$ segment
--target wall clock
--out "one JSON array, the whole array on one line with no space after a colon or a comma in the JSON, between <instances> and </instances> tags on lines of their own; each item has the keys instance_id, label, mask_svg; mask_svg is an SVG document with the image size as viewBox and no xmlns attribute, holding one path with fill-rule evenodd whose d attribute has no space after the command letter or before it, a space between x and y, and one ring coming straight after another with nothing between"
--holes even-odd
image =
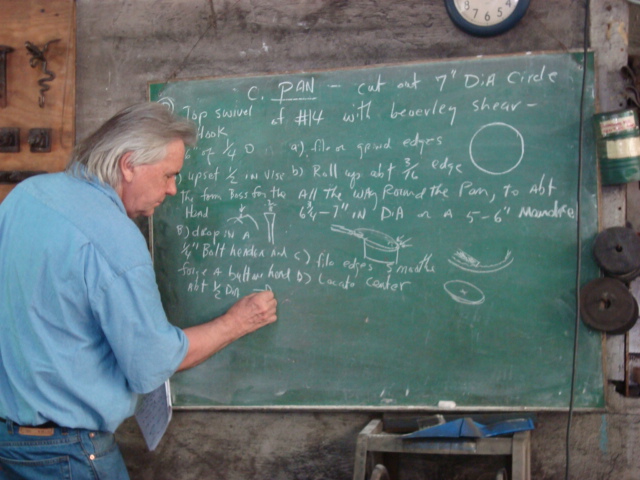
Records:
<instances>
[{"instance_id":1,"label":"wall clock","mask_svg":"<svg viewBox=\"0 0 640 480\"><path fill-rule=\"evenodd\" d=\"M517 24L525 14L531 0L445 0L445 5L448 13L454 24L467 33L478 36L494 36L505 32Z\"/></svg>"}]
</instances>

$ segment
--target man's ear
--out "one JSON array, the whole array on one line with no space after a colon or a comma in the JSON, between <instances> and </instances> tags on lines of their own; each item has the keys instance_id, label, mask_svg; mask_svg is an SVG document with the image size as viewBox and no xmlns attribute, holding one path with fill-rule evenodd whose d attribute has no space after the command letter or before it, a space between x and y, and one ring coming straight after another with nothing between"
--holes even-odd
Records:
<instances>
[{"instance_id":1,"label":"man's ear","mask_svg":"<svg viewBox=\"0 0 640 480\"><path fill-rule=\"evenodd\" d=\"M127 152L121 156L118 163L123 180L128 183L132 181L134 174L134 168L131 164L130 160L133 152Z\"/></svg>"}]
</instances>

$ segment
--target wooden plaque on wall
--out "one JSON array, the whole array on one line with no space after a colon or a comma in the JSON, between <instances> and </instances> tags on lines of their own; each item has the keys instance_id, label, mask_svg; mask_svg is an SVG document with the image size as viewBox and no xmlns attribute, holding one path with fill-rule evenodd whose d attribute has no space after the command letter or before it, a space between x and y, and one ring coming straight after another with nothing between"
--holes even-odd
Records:
<instances>
[{"instance_id":1,"label":"wooden plaque on wall","mask_svg":"<svg viewBox=\"0 0 640 480\"><path fill-rule=\"evenodd\" d=\"M0 0L3 22L0 31L0 45L11 52L5 53L6 87L6 101L0 103L0 129L19 129L19 151L0 152L0 201L6 196L15 184L13 179L7 181L5 172L15 172L14 178L22 178L27 175L22 172L59 171L63 169L73 147L75 135L75 2L71 0ZM29 136L31 129L50 129L50 151L32 152ZM32 49L27 48L28 41Z\"/></svg>"}]
</instances>

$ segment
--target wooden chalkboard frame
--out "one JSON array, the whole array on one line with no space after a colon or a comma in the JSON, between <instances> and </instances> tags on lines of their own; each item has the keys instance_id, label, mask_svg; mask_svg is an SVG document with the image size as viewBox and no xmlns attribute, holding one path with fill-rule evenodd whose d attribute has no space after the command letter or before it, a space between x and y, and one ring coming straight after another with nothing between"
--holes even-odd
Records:
<instances>
[{"instance_id":1,"label":"wooden chalkboard frame","mask_svg":"<svg viewBox=\"0 0 640 480\"><path fill-rule=\"evenodd\" d=\"M479 388L484 393L478 396L471 396L465 400L457 398L455 394L460 392L447 392L436 396L422 392L422 400L405 403L401 397L404 392L408 392L415 386L411 383L416 381L416 377L408 378L404 389L396 385L394 394L385 397L385 389L378 389L375 396L369 392L356 399L358 393L353 393L355 400L340 401L340 395L329 396L322 401L314 402L312 399L317 393L313 388L301 388L300 391L289 397L277 390L274 385L268 385L264 389L272 391L271 396L261 396L264 392L254 395L248 394L248 401L243 400L242 396L253 388L255 384L259 384L264 381L255 373L256 365L261 362L270 367L284 368L276 382L285 386L281 389L285 390L290 377L295 375L285 369L291 366L291 363L302 361L306 356L314 361L315 364L323 365L322 372L316 372L306 364L300 375L318 375L320 384L330 383L333 374L336 373L333 369L337 358L338 361L349 357L349 350L341 349L339 346L331 345L332 350L337 357L323 356L314 342L332 342L332 338L324 336L323 329L311 328L313 339L310 341L306 336L303 337L302 331L294 329L299 327L292 323L293 314L298 312L287 312L287 304L292 298L286 296L284 298L280 295L277 286L272 286L280 301L280 319L276 325L255 333L229 347L204 364L189 372L181 372L172 379L174 403L179 408L255 409L255 408L267 408L267 409L429 410L438 409L438 400L454 401L458 410L521 410L521 409L535 409L536 410L563 410L569 407L566 389L558 394L561 399L560 403L552 396L556 394L546 393L544 395L545 401L539 402L540 395L536 401L531 401L527 397L529 394L535 397L536 393L526 392L522 398L514 402L487 400L482 396L487 394L487 389L495 390L500 388L482 384ZM388 84L382 81L379 75L376 80L376 75L382 72L386 75L405 69L427 68L425 75L440 76L435 85L442 89L454 82L454 71L464 72L465 66L473 65L474 66L483 65L485 62L493 62L500 68L504 63L508 69L513 61L512 80L528 81L526 80L528 74L529 81L555 83L554 80L559 77L552 76L549 70L545 69L526 72L527 65L536 65L536 59L562 59L570 64L580 65L582 52L540 52L527 54L488 56L478 58L447 59L447 60L413 62L392 65L374 65L375 66L335 69L335 70L317 70L304 72L286 72L265 75L245 75L232 77L209 77L209 78L173 81L165 83L150 83L150 100L160 101L158 93L179 92L182 86L186 89L195 84L205 84L207 88L212 88L221 82L231 82L231 88L238 82L240 84L247 81L263 82L262 81L280 80L285 83L289 90L284 93L282 88L277 93L280 95L280 105L284 103L283 95L297 88L292 79L309 79L315 75L341 79L343 76L373 73L369 83L361 82L359 86L367 91L365 93L371 96L381 93L381 91ZM200 276L204 269L204 265L193 265L190 263L184 270L185 263L170 263L175 260L167 260L173 257L181 257L178 248L188 244L180 239L168 245L167 238L175 234L170 231L177 226L171 223L175 218L171 216L182 215L183 207L176 203L172 206L160 208L150 224L150 235L159 284L170 320L181 326L195 324L221 313L229 307L233 299L224 298L219 306L213 307L203 315L195 315L193 310L184 312L191 309L190 300L186 304L184 299L180 299L180 292L175 291L176 271L183 267L182 273L177 275L190 277L188 282L193 290L202 279ZM402 232L395 231L390 235L363 222L352 226L349 222L333 221L327 225L332 233L330 234L332 242L338 237L341 238L338 251L345 255L354 242L362 242L363 249L359 262L352 262L345 268L355 268L354 263L362 263L373 269L379 265L398 265L408 270L422 270L422 273L426 273L429 267L425 265L429 263L426 255L422 259L422 265L419 258L414 263L402 265L398 263L398 257L405 247L408 250L411 247L409 240L403 245ZM588 53L587 81L588 92L583 126L584 144L583 144L583 159L587 168L585 178L583 179L583 191L587 199L583 198L582 212L583 232L582 232L583 246L582 246L581 262L582 262L582 284L599 274L590 253L590 245L598 229L598 198L599 198L599 186L597 177L595 151L592 139L590 119L595 110L595 80L593 72L593 52ZM598 332L588 331L582 324L579 331L581 351L579 353L579 360L584 360L585 355L587 359L585 363L587 371L578 372L578 388L582 390L583 395L586 390L587 401L584 396L577 395L576 408L580 409L599 409L604 407L605 393L603 368L604 344ZM216 129L214 124L207 124L207 115L203 116L202 112L209 112L213 118L221 112L233 120L246 118L256 112L246 109L249 107L238 106L238 97L235 98L235 106L233 104L221 106L215 105L222 110L218 111L207 104L203 109L201 102L209 102L213 100L204 100L207 96L199 93L195 103L199 106L191 106L184 112L198 124L204 145L201 145L187 154L192 157L199 156L201 162L205 156L207 163L215 163L218 160L214 157L224 150L225 145L216 144L216 135L228 137L229 129L221 132L219 124ZM351 343L358 335L364 335L370 344L359 345L355 350L358 356L366 359L356 366L347 383L341 385L344 386L357 380L359 374L375 375L377 371L387 369L387 382L393 383L391 380L395 376L403 376L402 355L397 352L385 352L383 347L372 338L372 334L358 329L359 327L351 327L350 335L347 335ZM504 256L493 262L479 262L470 252L459 249L447 259L442 258L438 268L441 269L446 260L447 267L456 268L467 273L475 269L476 275L481 269L497 268L496 266L511 265L514 259L509 250L503 250ZM475 285L463 279L448 290L446 284L444 288L447 294L443 298L456 301L454 309L448 312L453 312L451 318L458 316L458 320L453 322L458 332L469 326L469 317L459 313L462 309L481 305L477 299L467 297L462 299L459 294L465 292L464 295L475 293ZM466 84L458 97L463 97L462 93L478 88L486 92L496 92L492 90L500 75L497 75L491 79L490 73L468 70L464 77ZM229 208L237 212L246 207L243 202L248 203L248 198L243 194L239 196L244 198L234 198L217 203L215 208L207 211L207 222L224 222L224 215L229 213ZM472 102L472 107L483 114L484 110L497 109L500 114L503 109L506 113L513 113L524 103L515 98L499 101L497 103L487 99L487 95L478 95L477 103ZM217 201L215 194L211 194L214 191L212 184L228 193L229 185L221 186L217 178L214 180L214 174L208 169L208 178L206 178L207 172L199 171L200 177L186 167L183 174L188 177L192 172L195 175L180 187L192 189L197 181L200 181L201 186L206 180L211 182L204 194L199 190L201 196ZM457 112L452 112L452 103L459 100L451 100L457 96L444 97L439 106L436 102L430 106L430 113L425 108L422 114L440 115L452 124L456 121L462 121L453 117ZM332 165L345 159L340 158L340 152L333 151L334 161L316 170L317 178L315 180L319 185L327 178L337 180L338 173ZM294 266L276 269L276 274L272 277L274 282L287 282L295 288L296 280L292 280L292 275L309 275L302 268L296 272ZM369 286L374 293L383 296L388 290L394 289L394 293L403 288L402 282L387 281L387 284L382 276ZM501 120L499 115L496 118L490 118L484 122L483 125L490 125L491 128L499 129L499 135L506 135L513 131L516 139L520 133L517 128ZM445 161L446 155L440 158L431 157L431 170L436 170L437 167L448 173L449 176L456 175L456 169L460 168L456 162ZM563 270L564 286L567 290L558 301L565 311L571 311L570 301L576 296L570 292L575 291L574 285L569 285L566 281L571 275ZM497 168L508 171L521 167L512 159L510 165L491 165L481 163L483 161L476 159L475 168L488 174L497 174L490 169ZM244 276L251 278L252 274L259 278L257 273L261 268L265 271L268 269L268 263L251 271L251 262L248 273L246 266L243 272L235 271L231 273L233 282L244 287ZM432 143L439 141L435 135L433 141L428 146L426 138L422 138L418 133L415 137L407 136L403 139L406 148L412 147L417 150L421 146L423 150ZM410 192L405 192L408 188L398 188L396 193L390 190L387 193L390 195L413 195L412 199L423 198L428 194L439 196L436 188L435 194L427 189L411 190ZM296 142L281 141L282 145L287 145L281 150L286 152L286 147L294 155L285 161L284 166L291 167L297 159L295 157L305 146L295 147ZM452 374L454 382L473 383L473 377L456 378L456 373L460 372L460 366L469 365L470 357L460 363L450 358L452 363L457 365L457 371L447 371L447 375ZM321 312L317 318L326 318L336 315L331 310L330 304L326 299L318 300L318 303L313 305ZM566 330L558 336L563 338L553 338L551 343L563 344L561 353L555 352L550 355L564 358L566 363L566 355L571 355L570 351L565 350L568 345L566 341ZM553 183L549 183L551 177L543 175L538 178L537 191L530 195L545 196L541 193L546 188L557 188ZM330 285L330 290L348 289L351 276L346 279L330 280L333 283L327 283L326 278L321 288L328 288L327 285ZM545 112L535 114L535 105L529 107L533 113L527 112L530 118L526 121L536 122L535 129L541 130L541 124L545 122ZM234 243L236 255L246 256L258 261L255 257L254 245L241 247L244 250L239 250ZM403 82L397 81L396 88L403 84L406 89L416 88L421 81L414 75L413 78L407 77ZM574 148L578 146L575 143L580 130L574 130L572 133L563 130L560 137L563 142L569 137ZM413 162L410 159L406 166L409 173L406 173L408 179L413 169L410 168L414 163L421 163L425 158L413 152L408 154L409 158L417 159L419 162ZM370 149L377 149L378 153L388 154L391 149L385 140L370 147ZM200 237L207 236L197 227L194 229L199 231L196 234L193 231L187 235L193 245L202 240ZM318 262L318 270L329 268L331 254L315 259ZM557 233L562 233L558 236L563 238L557 241L571 243L571 235L578 232L571 232L564 227ZM314 212L306 211L302 208L296 212L291 208L286 215L308 218ZM376 353L376 349L382 349L382 355L388 361L391 357L393 366L389 370L388 363L384 365L376 364L379 353ZM263 170L260 173L265 175L267 171L272 172L269 175L283 174L283 164L276 163L273 169ZM193 207L190 215L199 222L204 214L206 207L199 209ZM411 332L417 322L415 318L409 319L409 328L408 337L402 337L410 343L414 334ZM550 212L544 208L527 207L529 208L525 215L534 216L540 212ZM275 355L271 349L274 346L288 353L270 363ZM448 381L445 377L435 374L436 388L443 387ZM569 320L570 322L563 330L572 327L575 315L563 315L563 324ZM571 81L579 84L580 67L571 72ZM579 92L574 84L571 91L573 96L572 106L570 107L572 113L575 113L575 98ZM382 326L378 333L384 337L392 338L394 333ZM226 391L215 399L209 396L212 390L219 388ZM540 239L550 241L554 233L552 226L548 236L537 236L535 241L540 242ZM361 157L371 155L370 150L364 151L366 147L360 147L359 150L354 149ZM316 149L316 153L324 151L328 145L321 143L319 148L317 141L313 148ZM363 108L358 109L354 101L351 113L356 118L359 110L362 114ZM447 370L447 362L439 358L438 369ZM175 110L180 108L181 103L173 103L173 98L166 103ZM468 221L479 221L482 216L480 213L471 215ZM492 239L489 241L499 243L499 238L491 238L489 231L483 231L481 234ZM504 152L505 156L513 154L513 145L509 144ZM484 130L475 126L475 138L480 138ZM310 85L300 82L300 93L304 94L305 87L309 91ZM559 102L559 98L543 99L548 104L556 102L555 108ZM304 254L303 249L293 252L290 244L288 254ZM279 121L277 111L270 118L271 123ZM366 390L367 379L362 379L359 388ZM303 353L302 348L297 350L297 343L304 343L304 348L310 349ZM508 375L517 375L517 373L501 373L499 375L505 375L504 381L509 382ZM308 122L314 122L312 109L309 109ZM211 288L211 284L206 282L200 283L202 288ZM551 322L543 327L548 330L556 327ZM533 89L527 95L541 95L540 92ZM523 391L527 388L522 378L519 384ZM538 373L532 374L533 384L540 381L540 378L533 379ZM242 214L235 216L235 221L241 223ZM549 294L543 291L534 289L534 292L541 295ZM365 322L372 322L373 316L361 319ZM305 296L305 302L313 302L313 297ZM552 214L567 216L567 211L559 213L556 211ZM314 272L314 281L319 281L318 272ZM555 366L546 366L552 369L549 372L553 377ZM397 116L400 114L401 109L392 110L391 116L394 111ZM243 174L250 178L252 172L244 171ZM555 116L562 117L563 113L557 112L552 121L555 121ZM326 135L340 135L340 132L330 132ZM264 370L262 373L269 377L270 370ZM292 289L298 294L301 292L300 287ZM234 378L238 373L240 377L245 377L238 381ZM475 328L487 319L481 318ZM394 208L402 207L401 203L396 202ZM233 133L238 136L242 135L243 130ZM269 161L276 161L275 156L268 157ZM472 147L469 147L469 156L473 156ZM352 393L349 391L343 398L349 398ZM402 144L394 138L393 142L395 145ZM429 170L423 170L421 174L432 173ZM227 389L226 384L238 384ZM207 146L210 150L208 154L203 153ZM499 358L493 360L497 363L505 359ZM248 152L245 151L245 161L249 158ZM242 162L234 163L234 168L242 164ZM393 218L392 210L389 209L388 215ZM241 294L251 293L245 288ZM193 298L193 291L185 296ZM508 342L508 334L501 339ZM561 264L567 259L564 257L558 263ZM487 382L492 384L497 376ZM363 136L367 135L361 131L357 134ZM535 304L529 304L529 308L535 308ZM482 195L482 190L478 189L477 194ZM507 329L512 327L510 325L502 325ZM451 344L459 346L454 339ZM295 175L289 172L282 176ZM417 212L412 212L416 218L419 215ZM167 272L166 269L173 269L173 273ZM190 319L185 321L183 316L186 315ZM241 290L232 288L233 293ZM185 165L188 165L191 159L187 159ZM438 160L439 164L435 166L434 160ZM406 281L410 288L412 281ZM502 348L490 342L493 347ZM449 101L449 106L441 106ZM269 112L269 107L264 107L265 111ZM376 158L385 158L384 156L373 156ZM223 228L218 233L224 235ZM524 150L524 140L522 140L522 149ZM392 97L385 99L393 102ZM256 105L256 110L259 111L260 106ZM459 153L451 157L460 157ZM545 264L544 268L549 268L549 264ZM304 283L304 280L298 280L298 283ZM185 284L176 288L185 288ZM287 331L287 325L293 333ZM411 308L420 309L410 304ZM291 357L287 360L284 357L288 355ZM228 162L236 160L223 159ZM353 176L348 180L354 182ZM531 184L527 186L536 190ZM321 266L323 258L326 263ZM255 282L251 287L257 288ZM208 264L212 271L215 268ZM547 77L541 81L539 77ZM168 206L173 199L167 201ZM568 199L562 198L560 203ZM214 287L218 282L214 279ZM584 351L585 344L589 347ZM402 167L402 161L397 164ZM305 184L308 190L312 188ZM362 195L367 195L364 189ZM311 316L316 319L316 313ZM331 326L342 325L334 323ZM467 330L463 335L469 335ZM469 397L468 392L463 397ZM588 379L581 384L585 377ZM435 73L428 69L435 69ZM248 131L245 124L244 131ZM322 254L320 246L318 252ZM164 259L159 262L158 257ZM212 301L208 301L210 308ZM416 370L409 366L409 370ZM475 82L477 85L469 86ZM530 285L524 287L525 291ZM548 142L553 143L553 138ZM475 187L472 185L467 190ZM583 364L578 364L580 369ZM373 169L369 173L373 175ZM305 195L309 195L310 193L307 191ZM368 251L368 247L374 248ZM512 278L509 282L514 283ZM318 121L320 124L324 119ZM272 237L276 234L270 233ZM326 239L322 237L323 243ZM181 203L184 203L184 196ZM498 397L504 400L505 397ZM253 90L255 94L258 90ZM348 123L348 119L343 121ZM562 125L566 129L567 125ZM219 151L214 152L219 147ZM255 161L255 157L250 160ZM168 223L165 221L169 217ZM499 222L494 218L494 222ZM540 274L540 269L536 270ZM511 355L515 352L511 350ZM482 373L482 369L477 372ZM472 391L474 387L469 387ZM258 97L254 96L255 101ZM359 104L362 107L364 103ZM398 215L397 209L395 215ZM174 213L165 213L169 211ZM270 97L277 98L273 95ZM482 290L478 290L482 294Z\"/></svg>"}]
</instances>

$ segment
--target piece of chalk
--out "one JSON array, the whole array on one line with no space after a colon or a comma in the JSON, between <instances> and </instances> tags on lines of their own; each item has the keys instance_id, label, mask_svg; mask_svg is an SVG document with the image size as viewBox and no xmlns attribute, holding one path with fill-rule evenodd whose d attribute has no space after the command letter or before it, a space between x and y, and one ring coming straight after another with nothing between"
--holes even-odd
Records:
<instances>
[{"instance_id":1,"label":"piece of chalk","mask_svg":"<svg viewBox=\"0 0 640 480\"><path fill-rule=\"evenodd\" d=\"M442 400L438 402L438 406L439 408L448 409L452 409L456 407L456 402L454 401L450 401Z\"/></svg>"}]
</instances>

